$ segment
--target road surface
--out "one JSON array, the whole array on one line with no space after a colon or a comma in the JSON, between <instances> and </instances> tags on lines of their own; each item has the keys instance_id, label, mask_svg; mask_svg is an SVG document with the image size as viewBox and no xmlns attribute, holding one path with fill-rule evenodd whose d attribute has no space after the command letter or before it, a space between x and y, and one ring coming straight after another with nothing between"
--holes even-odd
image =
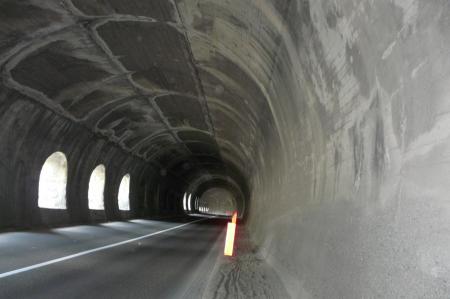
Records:
<instances>
[{"instance_id":1,"label":"road surface","mask_svg":"<svg viewBox=\"0 0 450 299\"><path fill-rule=\"evenodd\" d=\"M168 221L135 220L124 222L117 222L94 225L87 225L33 232L13 232L0 234L0 298L160 298L199 298L207 284L217 260L222 254L226 221L218 219L210 219L194 222L190 220Z\"/></svg>"}]
</instances>

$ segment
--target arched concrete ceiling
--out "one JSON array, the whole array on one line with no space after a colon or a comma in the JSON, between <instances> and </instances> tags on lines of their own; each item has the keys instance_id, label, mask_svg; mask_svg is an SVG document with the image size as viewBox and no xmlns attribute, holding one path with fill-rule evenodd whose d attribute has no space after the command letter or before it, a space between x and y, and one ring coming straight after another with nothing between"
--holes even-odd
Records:
<instances>
[{"instance_id":1,"label":"arched concrete ceiling","mask_svg":"<svg viewBox=\"0 0 450 299\"><path fill-rule=\"evenodd\" d=\"M26 1L5 0L0 3L0 58L5 86L27 96L57 114L89 128L92 132L108 139L130 153L163 168L186 156L195 161L195 157L207 154L220 156L239 168L244 175L249 175L258 140L275 126L261 86L267 83L274 62L270 60L271 45L275 45L276 34L269 28L255 25L253 21L266 17L251 2L240 5L220 0L162 0L140 1L69 0L57 1L30 0Z\"/></svg>"}]
</instances>

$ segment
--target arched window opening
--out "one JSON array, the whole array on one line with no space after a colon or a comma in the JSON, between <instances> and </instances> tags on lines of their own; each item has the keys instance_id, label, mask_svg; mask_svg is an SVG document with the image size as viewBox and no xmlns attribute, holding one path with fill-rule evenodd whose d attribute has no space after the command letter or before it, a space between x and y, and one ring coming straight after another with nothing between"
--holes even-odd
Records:
<instances>
[{"instance_id":1,"label":"arched window opening","mask_svg":"<svg viewBox=\"0 0 450 299\"><path fill-rule=\"evenodd\" d=\"M66 195L67 177L68 169L66 156L61 152L55 152L47 158L41 170L39 181L38 204L39 208L56 209L66 209Z\"/></svg>"},{"instance_id":2,"label":"arched window opening","mask_svg":"<svg viewBox=\"0 0 450 299\"><path fill-rule=\"evenodd\" d=\"M119 209L125 211L129 211L130 209L129 197L130 189L130 176L131 175L127 174L122 178L120 185L118 195L118 203Z\"/></svg>"},{"instance_id":3,"label":"arched window opening","mask_svg":"<svg viewBox=\"0 0 450 299\"><path fill-rule=\"evenodd\" d=\"M186 193L184 193L182 203L183 201L183 210L186 211L187 210L186 201Z\"/></svg>"},{"instance_id":4,"label":"arched window opening","mask_svg":"<svg viewBox=\"0 0 450 299\"><path fill-rule=\"evenodd\" d=\"M188 198L188 211L191 211L192 210L191 205L192 194L190 194Z\"/></svg>"},{"instance_id":5,"label":"arched window opening","mask_svg":"<svg viewBox=\"0 0 450 299\"><path fill-rule=\"evenodd\" d=\"M106 173L104 165L100 164L93 171L90 177L88 193L89 209L94 210L104 210L104 197L105 177L105 173Z\"/></svg>"}]
</instances>

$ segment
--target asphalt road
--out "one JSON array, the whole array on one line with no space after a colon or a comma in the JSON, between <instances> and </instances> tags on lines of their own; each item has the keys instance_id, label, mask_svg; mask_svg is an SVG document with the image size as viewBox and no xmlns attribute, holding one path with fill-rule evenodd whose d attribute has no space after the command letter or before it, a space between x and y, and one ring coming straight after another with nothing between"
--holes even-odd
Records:
<instances>
[{"instance_id":1,"label":"asphalt road","mask_svg":"<svg viewBox=\"0 0 450 299\"><path fill-rule=\"evenodd\" d=\"M88 225L42 231L0 233L0 298L164 298L200 298L218 258L222 254L226 221L218 219L210 219L197 222L136 220L125 222L116 222L90 226Z\"/></svg>"}]
</instances>

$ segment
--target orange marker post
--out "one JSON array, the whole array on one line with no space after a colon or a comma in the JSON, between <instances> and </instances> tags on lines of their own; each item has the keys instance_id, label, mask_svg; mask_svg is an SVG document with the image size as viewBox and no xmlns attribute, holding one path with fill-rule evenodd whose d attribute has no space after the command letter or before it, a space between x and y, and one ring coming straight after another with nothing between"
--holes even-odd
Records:
<instances>
[{"instance_id":1,"label":"orange marker post","mask_svg":"<svg viewBox=\"0 0 450 299\"><path fill-rule=\"evenodd\" d=\"M237 212L235 211L232 216L232 223L237 224Z\"/></svg>"},{"instance_id":2,"label":"orange marker post","mask_svg":"<svg viewBox=\"0 0 450 299\"><path fill-rule=\"evenodd\" d=\"M236 227L236 223L229 222L227 226L227 231L225 244L224 255L227 256L231 256L233 255L234 243L235 233Z\"/></svg>"}]
</instances>

